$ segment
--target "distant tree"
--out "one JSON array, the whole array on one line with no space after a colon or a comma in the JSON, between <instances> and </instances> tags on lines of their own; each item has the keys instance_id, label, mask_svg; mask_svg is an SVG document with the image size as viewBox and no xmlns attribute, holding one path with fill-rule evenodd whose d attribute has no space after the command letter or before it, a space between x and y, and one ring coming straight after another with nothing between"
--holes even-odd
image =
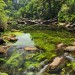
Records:
<instances>
[{"instance_id":1,"label":"distant tree","mask_svg":"<svg viewBox=\"0 0 75 75\"><path fill-rule=\"evenodd\" d=\"M51 0L31 0L26 6L21 9L23 10L22 13L23 16L21 17L25 17L31 19L48 19L52 18L57 17L59 11L61 7L62 2L61 1Z\"/></svg>"},{"instance_id":2,"label":"distant tree","mask_svg":"<svg viewBox=\"0 0 75 75\"><path fill-rule=\"evenodd\" d=\"M66 22L74 22L75 20L75 0L65 0L65 1L62 5L61 9L58 14L58 17L59 21Z\"/></svg>"}]
</instances>

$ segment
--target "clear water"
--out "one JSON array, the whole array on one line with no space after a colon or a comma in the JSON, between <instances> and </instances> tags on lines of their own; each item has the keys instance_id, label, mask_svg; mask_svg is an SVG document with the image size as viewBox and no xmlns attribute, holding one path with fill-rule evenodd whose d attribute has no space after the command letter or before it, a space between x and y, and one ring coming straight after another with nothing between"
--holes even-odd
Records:
<instances>
[{"instance_id":1,"label":"clear water","mask_svg":"<svg viewBox=\"0 0 75 75\"><path fill-rule=\"evenodd\" d=\"M29 33L25 33L27 34L23 34L15 37L19 40L15 43L13 45L12 43L10 49L8 51L8 57L3 60L7 60L4 62L6 64L2 64L0 68L0 70L5 72L9 74L10 75L35 75L36 73L36 69L32 64L34 63L35 65L38 61L35 59L33 58L37 55L34 54L38 53L37 54L41 52L35 52L37 53L26 51L25 52L24 47L35 47L35 43L34 42L31 38L31 35Z\"/></svg>"},{"instance_id":2,"label":"clear water","mask_svg":"<svg viewBox=\"0 0 75 75\"><path fill-rule=\"evenodd\" d=\"M24 34L23 34L16 37L18 40L17 42L13 44L13 46L17 46L18 48L22 48L27 46L30 47L34 47L34 42L31 38L31 35L28 33Z\"/></svg>"}]
</instances>

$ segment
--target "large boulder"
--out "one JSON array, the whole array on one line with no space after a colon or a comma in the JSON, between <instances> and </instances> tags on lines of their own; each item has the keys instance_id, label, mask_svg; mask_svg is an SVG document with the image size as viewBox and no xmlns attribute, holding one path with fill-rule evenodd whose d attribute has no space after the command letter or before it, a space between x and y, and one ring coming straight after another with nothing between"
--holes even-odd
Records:
<instances>
[{"instance_id":1,"label":"large boulder","mask_svg":"<svg viewBox=\"0 0 75 75\"><path fill-rule=\"evenodd\" d=\"M49 64L50 69L53 69L61 67L61 66L65 61L64 57L62 56L60 57L55 57L55 58L52 63Z\"/></svg>"}]
</instances>

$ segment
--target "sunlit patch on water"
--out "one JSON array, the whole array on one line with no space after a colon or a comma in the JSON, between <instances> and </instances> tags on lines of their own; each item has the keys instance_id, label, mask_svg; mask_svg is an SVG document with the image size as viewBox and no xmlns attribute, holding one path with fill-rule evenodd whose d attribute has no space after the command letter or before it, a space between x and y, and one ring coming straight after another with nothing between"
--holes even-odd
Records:
<instances>
[{"instance_id":1,"label":"sunlit patch on water","mask_svg":"<svg viewBox=\"0 0 75 75\"><path fill-rule=\"evenodd\" d=\"M21 35L16 37L18 40L17 42L13 44L13 46L17 46L19 48L28 47L26 46L30 47L34 47L34 42L31 38L30 34L28 33L24 34Z\"/></svg>"}]
</instances>

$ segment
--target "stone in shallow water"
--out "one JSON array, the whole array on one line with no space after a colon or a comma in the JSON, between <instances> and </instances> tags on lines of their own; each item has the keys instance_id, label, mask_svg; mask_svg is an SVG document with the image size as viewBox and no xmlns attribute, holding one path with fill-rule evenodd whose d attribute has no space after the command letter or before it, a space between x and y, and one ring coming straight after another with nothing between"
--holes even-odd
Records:
<instances>
[{"instance_id":1,"label":"stone in shallow water","mask_svg":"<svg viewBox=\"0 0 75 75\"><path fill-rule=\"evenodd\" d=\"M13 42L17 41L18 39L14 37L8 37L8 41Z\"/></svg>"},{"instance_id":2,"label":"stone in shallow water","mask_svg":"<svg viewBox=\"0 0 75 75\"><path fill-rule=\"evenodd\" d=\"M0 46L0 53L8 55L7 54L7 50L8 50L10 46Z\"/></svg>"},{"instance_id":3,"label":"stone in shallow water","mask_svg":"<svg viewBox=\"0 0 75 75\"><path fill-rule=\"evenodd\" d=\"M63 49L66 51L75 51L75 46L69 46Z\"/></svg>"},{"instance_id":4,"label":"stone in shallow water","mask_svg":"<svg viewBox=\"0 0 75 75\"><path fill-rule=\"evenodd\" d=\"M39 50L35 47L25 47L24 50L29 51L36 51Z\"/></svg>"}]
</instances>

